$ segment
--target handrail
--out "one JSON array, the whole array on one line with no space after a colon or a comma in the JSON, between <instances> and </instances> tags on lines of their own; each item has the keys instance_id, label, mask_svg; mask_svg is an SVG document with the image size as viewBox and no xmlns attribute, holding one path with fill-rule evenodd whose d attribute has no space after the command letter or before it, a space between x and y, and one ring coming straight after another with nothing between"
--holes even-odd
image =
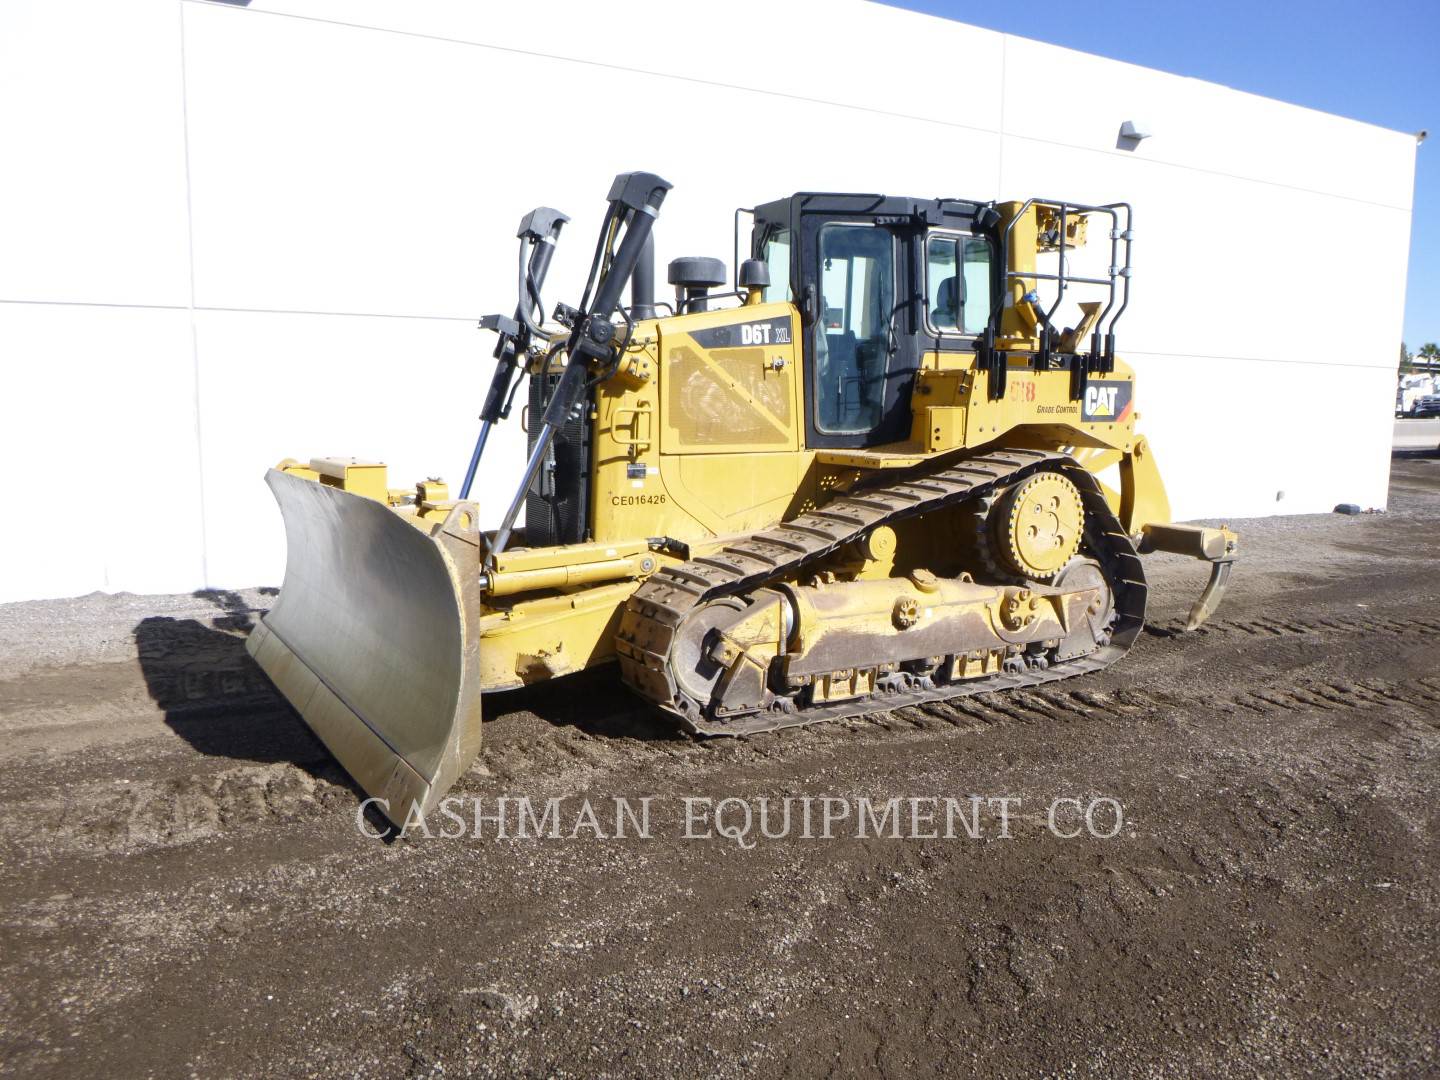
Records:
<instances>
[{"instance_id":1,"label":"handrail","mask_svg":"<svg viewBox=\"0 0 1440 1080\"><path fill-rule=\"evenodd\" d=\"M1071 369L1077 374L1072 386L1075 395L1083 390L1084 376L1090 372L1104 373L1113 371L1115 352L1115 327L1129 305L1132 273L1133 207L1125 202L1094 205L1032 197L1010 218L1001 234L1002 286L993 304L985 336L985 366L990 372L992 398L1004 395L1004 374L998 370L1004 359L996 348L1004 306L1014 284L1047 281L1056 282L1055 298L1046 310L1039 309L1038 287L1025 292L1038 294L1032 304L1040 324L1039 345L1033 362L1037 370L1048 369L1054 335L1052 321L1070 285L1098 285L1107 288L1106 302L1093 327L1089 354L1075 354ZM1057 254L1059 272L1051 274L1037 270L1010 270L1010 246L1015 225L1036 206L1053 210L1058 216ZM1072 275L1067 272L1067 231L1071 215L1103 215L1109 219L1110 252L1107 277L1099 278ZM1122 282L1117 309L1117 280Z\"/></svg>"}]
</instances>

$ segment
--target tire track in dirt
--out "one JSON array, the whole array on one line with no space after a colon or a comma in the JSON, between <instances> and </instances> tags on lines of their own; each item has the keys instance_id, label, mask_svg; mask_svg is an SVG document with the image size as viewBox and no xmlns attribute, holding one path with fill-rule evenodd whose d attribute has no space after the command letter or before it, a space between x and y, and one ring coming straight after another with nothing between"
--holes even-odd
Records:
<instances>
[{"instance_id":1,"label":"tire track in dirt","mask_svg":"<svg viewBox=\"0 0 1440 1080\"><path fill-rule=\"evenodd\" d=\"M1185 631L1183 620L1176 619L1148 625L1144 632L1149 636L1165 639L1195 637L1200 639L1238 635L1257 638L1315 635L1331 633L1432 637L1440 634L1440 618L1430 617L1390 618L1375 616L1342 616L1330 618L1303 620L1292 620L1269 617L1239 620L1223 619L1208 622L1196 631Z\"/></svg>"},{"instance_id":2,"label":"tire track in dirt","mask_svg":"<svg viewBox=\"0 0 1440 1080\"><path fill-rule=\"evenodd\" d=\"M1240 526L1249 546L1218 625L1189 636L1177 631L1200 570L1156 557L1158 628L1114 671L1008 695L908 708L783 735L697 744L673 734L598 672L486 702L486 756L461 782L462 795L657 795L669 821L651 842L369 842L351 826L359 797L268 689L250 699L236 640L151 618L204 612L127 602L121 636L143 618L153 704L128 693L134 720L106 706L140 671L120 663L40 662L51 687L9 685L18 711L0 718L0 744L29 709L75 710L52 752L0 759L0 892L0 1059L26 1075L724 1075L1428 1075L1435 1072L1437 858L1436 601L1424 577L1440 564L1440 472L1426 461L1434 505L1421 517L1299 518ZM905 795L970 791L1021 796L1015 840L767 842L755 849L681 839L676 796ZM1053 840L1044 821L1050 798L1090 792L1123 800L1127 832L1113 843ZM14 839L40 806L66 833L54 843ZM232 680L184 677L201 668L240 675ZM1369 553L1335 552L1335 541L1363 544Z\"/></svg>"},{"instance_id":3,"label":"tire track in dirt","mask_svg":"<svg viewBox=\"0 0 1440 1080\"><path fill-rule=\"evenodd\" d=\"M577 730L531 724L483 753L481 763L457 784L456 793L469 796L521 791L545 797L584 792L605 777L631 782L637 772L649 783L669 786L697 780L722 769L822 760L839 751L860 752L899 741L922 742L1012 726L1044 728L1108 722L1123 717L1138 722L1184 712L1191 717L1239 712L1259 719L1300 713L1338 714L1379 711L1399 731L1440 727L1440 678L1405 685L1376 678L1347 683L1303 678L1225 694L1163 692L1131 687L1114 690L1044 688L979 695L949 703L935 703L809 729L706 742L597 737ZM161 782L134 780L117 791L113 784L88 784L67 790L66 797L7 802L0 816L0 850L59 843L79 854L109 854L190 843L270 820L293 821L339 812L352 814L361 797L335 766L319 770L285 763L235 766L213 774ZM11 827L24 820L48 822L39 835Z\"/></svg>"},{"instance_id":4,"label":"tire track in dirt","mask_svg":"<svg viewBox=\"0 0 1440 1080\"><path fill-rule=\"evenodd\" d=\"M0 817L0 855L12 857L34 851L62 848L73 854L105 856L181 845L219 836L268 821L295 821L352 805L353 789L336 766L328 780L289 763L232 767L212 774L157 781L139 779L120 783L93 783L68 786L60 794L6 802Z\"/></svg>"},{"instance_id":5,"label":"tire track in dirt","mask_svg":"<svg viewBox=\"0 0 1440 1080\"><path fill-rule=\"evenodd\" d=\"M1303 711L1326 713L1387 710L1409 723L1420 721L1433 727L1440 723L1440 691L1434 681L1403 684L1373 678L1356 682L1302 677L1268 682L1263 689L1236 688L1219 694L1202 687L1186 693L1129 687L1116 690L1042 688L996 693L929 704L806 729L805 733L751 736L733 740L668 746L636 741L598 750L592 755L569 754L570 761L587 760L587 766L601 769L642 762L688 772L695 766L742 764L747 759L822 757L842 742L859 750L887 740L932 738L948 729L981 730L1012 725L1055 725L1098 722L1119 716L1138 717L1176 712L1227 713L1238 709L1265 716ZM531 780L564 759L565 751L553 744L563 733L527 730L526 737L489 750L484 758L489 788Z\"/></svg>"},{"instance_id":6,"label":"tire track in dirt","mask_svg":"<svg viewBox=\"0 0 1440 1080\"><path fill-rule=\"evenodd\" d=\"M918 705L794 731L699 742L682 736L604 677L601 671L578 712L554 707L568 696L542 693L515 701L522 709L489 716L482 758L456 789L461 794L523 789L539 795L584 791L602 777L637 769L649 780L670 783L730 767L790 761L801 763L897 740L922 741L1010 726L1051 726L1196 712L1240 713L1259 718L1301 712L1328 714L1387 709L1398 726L1440 726L1440 676L1408 682L1275 677L1261 687L1162 689L1137 686L1098 688L1088 679ZM293 821L352 807L361 797L330 759L244 761L216 772L151 782L142 767L134 779L63 784L60 776L77 772L74 755L41 766L50 779L38 787L63 788L66 797L11 800L0 811L0 850L19 851L56 842L77 853L114 853L190 843L267 820ZM226 724L275 725L289 710L257 675L233 655L238 639L228 632L225 641L197 626L158 619L143 640L151 660L166 656L168 667L146 671L151 696L176 731ZM1272 616L1220 620L1188 634L1179 619L1146 627L1158 643L1200 650L1218 641L1255 642L1313 636L1328 644L1356 635L1429 640L1440 634L1440 617L1364 614L1295 619ZM11 703L50 704L53 695L43 680L34 691L11 685ZM207 674L188 670L209 661L216 647L223 653L220 670ZM26 786L10 762L2 763L0 781ZM27 839L27 829L5 828L27 821L47 822L40 834ZM11 716L31 736L35 725L17 709ZM130 694L120 715L133 716ZM540 716L522 707L539 705ZM1130 666L1146 666L1141 655Z\"/></svg>"}]
</instances>

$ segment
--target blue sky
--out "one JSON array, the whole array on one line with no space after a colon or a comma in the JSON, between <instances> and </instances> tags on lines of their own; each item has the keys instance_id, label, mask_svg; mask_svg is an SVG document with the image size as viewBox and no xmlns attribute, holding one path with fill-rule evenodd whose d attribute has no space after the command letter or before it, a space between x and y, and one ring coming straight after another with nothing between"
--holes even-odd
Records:
<instances>
[{"instance_id":1,"label":"blue sky","mask_svg":"<svg viewBox=\"0 0 1440 1080\"><path fill-rule=\"evenodd\" d=\"M1032 0L1016 5L946 0L893 0L897 6L1213 82L1405 132L1430 131L1430 138L1418 148L1404 339L1413 353L1425 340L1440 343L1440 160L1440 0L1348 0L1207 0L1203 3L1172 0L1095 0L1079 6L1071 0Z\"/></svg>"}]
</instances>

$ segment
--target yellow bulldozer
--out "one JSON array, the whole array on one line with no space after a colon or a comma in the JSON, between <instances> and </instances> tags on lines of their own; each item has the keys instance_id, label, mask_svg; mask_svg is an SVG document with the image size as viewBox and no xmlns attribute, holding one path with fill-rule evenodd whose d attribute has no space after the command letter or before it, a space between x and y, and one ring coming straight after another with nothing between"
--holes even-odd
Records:
<instances>
[{"instance_id":1,"label":"yellow bulldozer","mask_svg":"<svg viewBox=\"0 0 1440 1080\"><path fill-rule=\"evenodd\" d=\"M481 433L457 499L438 478L391 489L383 463L335 457L283 461L266 476L284 517L289 557L280 596L248 640L253 657L377 806L398 826L431 810L481 748L481 698L604 664L667 719L698 736L746 734L1057 680L1105 668L1124 655L1144 624L1146 585L1139 554L1160 549L1209 561L1212 574L1188 621L1198 627L1221 599L1237 549L1232 531L1174 524L1151 447L1138 432L1134 372L1115 356L1115 327L1130 301L1132 208L1039 199L999 203L811 191L735 212L734 284L718 258L677 258L668 267L674 302L656 300L652 228L671 185L648 172L617 176L581 300L545 315L541 291L567 216L542 206L521 220L515 313L480 320L497 338L495 371L481 414ZM484 531L471 492L492 427L508 417L523 387L529 455L498 528ZM742 219L749 216L748 258L741 260ZM1086 243L1098 269L1076 269Z\"/></svg>"}]
</instances>

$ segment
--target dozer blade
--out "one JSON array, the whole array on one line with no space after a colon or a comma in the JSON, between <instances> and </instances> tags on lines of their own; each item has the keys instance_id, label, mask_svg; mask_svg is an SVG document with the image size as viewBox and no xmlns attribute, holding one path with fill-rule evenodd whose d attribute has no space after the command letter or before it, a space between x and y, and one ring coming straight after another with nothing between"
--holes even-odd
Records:
<instances>
[{"instance_id":1,"label":"dozer blade","mask_svg":"<svg viewBox=\"0 0 1440 1080\"><path fill-rule=\"evenodd\" d=\"M396 826L431 809L479 753L481 738L478 637L480 544L475 503L459 502L442 524L426 531L378 501L272 469L266 478L280 506L287 536L287 566L278 600L247 641L248 651L355 781Z\"/></svg>"}]
</instances>

